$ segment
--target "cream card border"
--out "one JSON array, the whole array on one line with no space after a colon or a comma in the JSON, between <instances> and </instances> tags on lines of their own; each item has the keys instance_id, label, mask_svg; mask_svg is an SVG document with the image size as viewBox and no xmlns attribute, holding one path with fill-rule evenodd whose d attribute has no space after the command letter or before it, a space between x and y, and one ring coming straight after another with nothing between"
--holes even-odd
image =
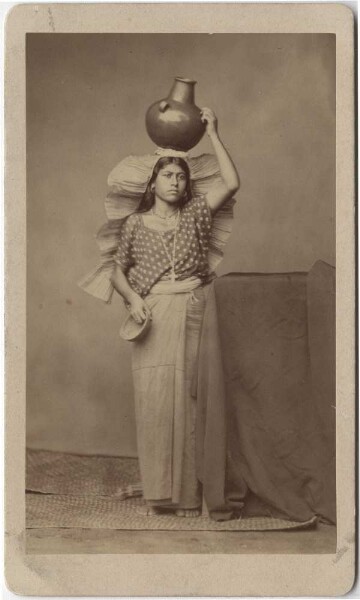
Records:
<instances>
[{"instance_id":1,"label":"cream card border","mask_svg":"<svg viewBox=\"0 0 360 600\"><path fill-rule=\"evenodd\" d=\"M6 25L6 182L6 270L7 284L6 301L7 329L6 352L7 374L6 393L6 579L11 590L19 594L76 596L81 595L216 595L221 596L282 595L341 595L351 588L354 577L355 545L354 530L355 484L355 316L354 185L354 19L351 11L343 5L334 3L244 4L240 3L100 4L54 4L20 4L10 11ZM152 33L187 32L210 33L336 33L337 122L336 129L336 161L337 342L337 470L338 536L337 553L333 555L173 555L25 555L25 512L24 495L25 465L26 249L25 38L27 32L97 33L144 32Z\"/></svg>"}]
</instances>

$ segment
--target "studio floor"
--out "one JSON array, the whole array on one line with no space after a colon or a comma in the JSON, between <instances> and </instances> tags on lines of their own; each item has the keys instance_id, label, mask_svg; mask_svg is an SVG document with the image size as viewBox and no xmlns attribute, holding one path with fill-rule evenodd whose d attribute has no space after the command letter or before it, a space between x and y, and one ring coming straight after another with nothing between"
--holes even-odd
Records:
<instances>
[{"instance_id":1,"label":"studio floor","mask_svg":"<svg viewBox=\"0 0 360 600\"><path fill-rule=\"evenodd\" d=\"M142 497L138 486L139 476L137 459L115 457L88 457L43 451L27 450L26 537L26 551L30 554L129 554L133 553L174 554L214 554L218 553L241 554L336 554L336 527L319 522L296 522L274 518L270 515L252 518L244 515L237 521L218 523L209 519L204 505L203 515L198 519L185 519L169 515L161 517L151 517L141 516Z\"/></svg>"},{"instance_id":2,"label":"studio floor","mask_svg":"<svg viewBox=\"0 0 360 600\"><path fill-rule=\"evenodd\" d=\"M214 554L225 553L238 554L336 554L336 527L319 523L316 528L298 531L277 531L255 532L246 531L228 532L200 531L141 531L67 528L41 528L28 530L26 538L26 553L33 554L129 554L133 553L174 554L188 553L197 554L201 553Z\"/></svg>"}]
</instances>

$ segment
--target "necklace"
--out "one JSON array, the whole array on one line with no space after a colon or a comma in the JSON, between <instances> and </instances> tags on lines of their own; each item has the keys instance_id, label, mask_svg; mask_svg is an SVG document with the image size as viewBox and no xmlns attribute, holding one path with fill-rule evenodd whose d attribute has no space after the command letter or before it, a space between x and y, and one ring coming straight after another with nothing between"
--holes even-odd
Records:
<instances>
[{"instance_id":1,"label":"necklace","mask_svg":"<svg viewBox=\"0 0 360 600\"><path fill-rule=\"evenodd\" d=\"M175 215L177 215L179 211L179 209L178 208L169 215L167 216L163 216L159 214L152 208L151 211L152 215L157 217L163 220L168 221L175 217Z\"/></svg>"},{"instance_id":2,"label":"necklace","mask_svg":"<svg viewBox=\"0 0 360 600\"><path fill-rule=\"evenodd\" d=\"M170 253L166 245L164 237L164 232L157 232L159 235L163 245L165 251L171 266L171 276L170 278L173 283L176 279L175 269L176 247L176 241L177 233L179 222L180 213L181 212L177 211L177 219L174 232L173 246L172 251L172 256Z\"/></svg>"}]
</instances>

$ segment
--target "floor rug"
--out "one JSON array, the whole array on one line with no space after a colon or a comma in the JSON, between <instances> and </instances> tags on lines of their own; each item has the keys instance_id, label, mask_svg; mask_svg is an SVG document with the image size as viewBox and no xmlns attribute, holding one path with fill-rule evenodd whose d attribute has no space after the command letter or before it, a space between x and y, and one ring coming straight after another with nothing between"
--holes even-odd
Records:
<instances>
[{"instance_id":1,"label":"floor rug","mask_svg":"<svg viewBox=\"0 0 360 600\"><path fill-rule=\"evenodd\" d=\"M305 529L312 527L316 524L316 517L306 522L299 522L268 517L253 517L236 519L229 521L217 522L205 516L194 518L178 517L171 513L165 515L145 516L140 513L145 504L142 498L132 498L124 500L117 498L86 496L55 495L27 493L26 498L26 526L31 529L38 528L89 528L139 530L178 530L201 531L257 531Z\"/></svg>"},{"instance_id":2,"label":"floor rug","mask_svg":"<svg viewBox=\"0 0 360 600\"><path fill-rule=\"evenodd\" d=\"M137 458L74 455L65 453L28 449L26 465L26 491L27 522L27 528L102 528L106 529L167 530L251 531L302 529L316 525L316 517L303 523L269 516L247 516L229 521L217 522L205 516L193 519L178 517L171 513L157 516L144 516L139 512L144 505Z\"/></svg>"}]
</instances>

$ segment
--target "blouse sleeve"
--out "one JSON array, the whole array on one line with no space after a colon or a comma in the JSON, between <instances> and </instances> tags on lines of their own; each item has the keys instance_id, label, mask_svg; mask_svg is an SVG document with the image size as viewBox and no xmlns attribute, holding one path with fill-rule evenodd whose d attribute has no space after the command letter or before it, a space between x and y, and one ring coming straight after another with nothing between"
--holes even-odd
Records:
<instances>
[{"instance_id":1,"label":"blouse sleeve","mask_svg":"<svg viewBox=\"0 0 360 600\"><path fill-rule=\"evenodd\" d=\"M206 236L210 235L212 224L212 217L211 210L209 206L205 194L200 196L196 196L193 200L193 209L197 228L200 234Z\"/></svg>"},{"instance_id":2,"label":"blouse sleeve","mask_svg":"<svg viewBox=\"0 0 360 600\"><path fill-rule=\"evenodd\" d=\"M122 270L128 270L130 266L134 263L133 248L133 244L135 235L137 219L136 220L136 215L130 215L125 221L121 229L120 236L120 240L114 259L115 263L120 266Z\"/></svg>"}]
</instances>

